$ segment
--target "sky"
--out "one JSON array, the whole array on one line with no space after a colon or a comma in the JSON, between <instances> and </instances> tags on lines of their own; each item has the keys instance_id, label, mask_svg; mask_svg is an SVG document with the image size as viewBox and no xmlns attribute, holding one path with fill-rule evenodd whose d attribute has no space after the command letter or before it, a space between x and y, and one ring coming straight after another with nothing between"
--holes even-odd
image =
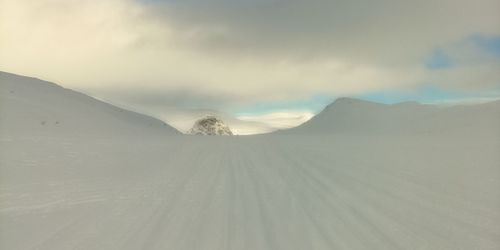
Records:
<instances>
[{"instance_id":1,"label":"sky","mask_svg":"<svg viewBox=\"0 0 500 250\"><path fill-rule=\"evenodd\" d=\"M429 103L481 102L500 98L500 0L424 0L418 1L374 0L231 0L99 0L0 0L0 70L45 79L126 108L152 115L174 124L186 124L178 118L198 114L200 110L210 110L246 121L259 122L274 128L290 127L306 120L336 98L346 96L386 103L413 101Z\"/></svg>"}]
</instances>

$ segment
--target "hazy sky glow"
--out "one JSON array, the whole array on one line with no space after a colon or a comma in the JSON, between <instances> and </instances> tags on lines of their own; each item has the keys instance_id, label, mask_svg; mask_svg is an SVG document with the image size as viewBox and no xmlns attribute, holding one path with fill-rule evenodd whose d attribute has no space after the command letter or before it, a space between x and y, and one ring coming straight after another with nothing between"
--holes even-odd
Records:
<instances>
[{"instance_id":1,"label":"hazy sky glow","mask_svg":"<svg viewBox=\"0 0 500 250\"><path fill-rule=\"evenodd\" d=\"M46 79L131 108L161 116L163 108L193 109L204 108L221 110L236 115L258 115L280 111L318 111L328 102L340 96L353 96L385 102L412 100L431 102L500 98L500 1L496 0L425 0L421 1L321 0L302 1L296 0L218 1L186 0L118 0L96 1L64 0L0 0L0 70Z\"/></svg>"}]
</instances>

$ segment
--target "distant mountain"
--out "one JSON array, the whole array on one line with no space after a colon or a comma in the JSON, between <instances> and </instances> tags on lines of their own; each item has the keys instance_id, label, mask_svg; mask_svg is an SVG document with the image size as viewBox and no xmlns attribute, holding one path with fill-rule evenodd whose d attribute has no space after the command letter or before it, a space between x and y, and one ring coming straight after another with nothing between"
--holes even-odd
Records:
<instances>
[{"instance_id":1,"label":"distant mountain","mask_svg":"<svg viewBox=\"0 0 500 250\"><path fill-rule=\"evenodd\" d=\"M310 120L300 126L287 130L282 131L278 133L298 134L338 133L373 134L422 134L451 133L455 132L464 133L471 132L500 133L500 101L488 103L472 105L442 106L420 104L416 102L406 102L394 104L384 104L349 98L339 98Z\"/></svg>"},{"instance_id":2,"label":"distant mountain","mask_svg":"<svg viewBox=\"0 0 500 250\"><path fill-rule=\"evenodd\" d=\"M21 76L0 71L0 133L10 135L20 135L28 133L32 135L97 135L104 136L112 134L129 135L142 135L152 130L157 134L175 135L180 133L172 127L157 119L144 115L119 108L81 93L66 89L53 83L33 78Z\"/></svg>"},{"instance_id":3,"label":"distant mountain","mask_svg":"<svg viewBox=\"0 0 500 250\"><path fill-rule=\"evenodd\" d=\"M233 134L229 127L220 119L214 116L207 116L207 117L197 120L189 132L189 134L196 135L219 135L226 136L233 135Z\"/></svg>"}]
</instances>

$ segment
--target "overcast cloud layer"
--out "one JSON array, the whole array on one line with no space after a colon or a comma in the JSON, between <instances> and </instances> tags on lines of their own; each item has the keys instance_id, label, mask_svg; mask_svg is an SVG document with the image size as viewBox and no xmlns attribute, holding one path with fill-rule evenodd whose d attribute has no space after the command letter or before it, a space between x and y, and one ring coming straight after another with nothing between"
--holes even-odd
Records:
<instances>
[{"instance_id":1,"label":"overcast cloud layer","mask_svg":"<svg viewBox=\"0 0 500 250\"><path fill-rule=\"evenodd\" d=\"M64 0L0 0L0 70L43 78L140 111L158 110L162 107L228 109L247 108L259 103L305 100L319 94L335 97L342 96L361 96L368 93L388 91L417 91L424 86L431 86L444 91L460 91L483 97L487 94L500 95L500 0L381 1L361 0L356 1L292 0L247 1L147 0L140 1L124 0L90 1Z\"/></svg>"}]
</instances>

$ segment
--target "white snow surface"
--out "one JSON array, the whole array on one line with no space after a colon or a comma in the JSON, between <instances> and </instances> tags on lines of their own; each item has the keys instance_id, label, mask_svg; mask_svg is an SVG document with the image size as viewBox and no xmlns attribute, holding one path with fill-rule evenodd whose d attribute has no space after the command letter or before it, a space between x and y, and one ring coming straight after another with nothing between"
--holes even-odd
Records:
<instances>
[{"instance_id":1,"label":"white snow surface","mask_svg":"<svg viewBox=\"0 0 500 250\"><path fill-rule=\"evenodd\" d=\"M0 72L0 249L177 249L288 249L500 249L500 107L498 102L446 109L409 103L400 105L381 105L349 99L333 104L315 118L298 128L285 132L251 136L211 137L184 136L155 119L116 108L88 97L39 80ZM420 123L418 117L429 117L430 121Z\"/></svg>"}]
</instances>

